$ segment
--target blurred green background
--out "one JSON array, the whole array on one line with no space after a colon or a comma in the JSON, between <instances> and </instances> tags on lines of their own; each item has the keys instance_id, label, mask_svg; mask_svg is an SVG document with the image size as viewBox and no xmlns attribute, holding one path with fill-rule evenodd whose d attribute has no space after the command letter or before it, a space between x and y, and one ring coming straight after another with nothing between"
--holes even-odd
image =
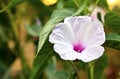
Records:
<instances>
[{"instance_id":1,"label":"blurred green background","mask_svg":"<svg viewBox=\"0 0 120 79\"><path fill-rule=\"evenodd\" d=\"M81 7L84 1L84 0L79 0L80 2L75 4L74 0L0 0L0 79L28 79L30 75L30 72L32 68L33 61L35 57L37 50L39 35L44 26L51 18L51 16L54 10L64 8L66 8L73 11L74 13L78 8L80 4ZM108 58L105 60L109 63L105 64L104 74L106 76L103 78L108 79L120 79L120 50L112 49L113 48L106 47L106 54ZM108 11L112 11L116 13L120 16L120 0L99 0L98 6L99 8L96 7L95 12L94 11L96 17L98 11L99 13L100 11L101 15L105 15ZM52 71L53 70L55 71L56 69L60 70L64 70L66 68L65 63L63 65L63 61L58 58L57 60L56 67L54 69L53 63L56 62L56 58L52 57L47 63L48 65L46 68L46 69L38 79L51 79L49 78ZM88 7L88 6L92 6L95 2L97 0L86 0L87 1L87 9L80 14L83 15L87 13L85 12L89 12L90 7ZM84 69L79 71L79 76L80 74L81 79L87 79L87 75ZM105 28L106 33L110 32L109 31L109 29ZM60 76L57 74L61 74L61 71L56 73L56 76ZM65 77L67 75L66 73L62 73ZM59 79L57 78L53 77L56 79ZM120 22L120 18L119 21L117 22ZM118 47L119 49L120 49L120 47ZM55 55L56 56L58 57L59 56Z\"/></svg>"}]
</instances>

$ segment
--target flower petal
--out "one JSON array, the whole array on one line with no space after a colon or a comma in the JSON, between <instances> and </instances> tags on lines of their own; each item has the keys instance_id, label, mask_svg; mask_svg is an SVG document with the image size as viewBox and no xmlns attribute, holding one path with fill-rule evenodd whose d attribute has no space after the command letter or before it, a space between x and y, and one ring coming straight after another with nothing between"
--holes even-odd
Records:
<instances>
[{"instance_id":1,"label":"flower petal","mask_svg":"<svg viewBox=\"0 0 120 79\"><path fill-rule=\"evenodd\" d=\"M89 25L91 21L91 18L87 16L76 16L74 17L67 17L64 21L64 22L66 26L70 26L68 27L72 29L69 30L73 30L73 35L76 37L74 37L76 42L77 41L78 41L83 38L83 33L84 35L85 33L85 32ZM83 31L83 32L82 33L82 31ZM83 40L84 40L85 39L83 39Z\"/></svg>"},{"instance_id":2,"label":"flower petal","mask_svg":"<svg viewBox=\"0 0 120 79\"><path fill-rule=\"evenodd\" d=\"M93 21L93 22L92 26L95 27L95 32L93 32L93 33L89 39L88 39L86 43L87 43L87 46L91 46L89 47L94 46L95 46L103 44L105 41L105 34L102 23L101 23L97 20Z\"/></svg>"},{"instance_id":3,"label":"flower petal","mask_svg":"<svg viewBox=\"0 0 120 79\"><path fill-rule=\"evenodd\" d=\"M82 51L81 55L78 55L78 59L83 61L84 62L89 62L98 58L103 55L104 49L102 46L97 46L95 47L89 47L87 48L83 51Z\"/></svg>"},{"instance_id":4,"label":"flower petal","mask_svg":"<svg viewBox=\"0 0 120 79\"><path fill-rule=\"evenodd\" d=\"M75 31L79 29L77 28L80 28L82 25L83 24L86 22L91 21L91 18L87 16L73 16L75 17L72 16L70 17L65 18L64 22L65 24L74 28L73 30Z\"/></svg>"},{"instance_id":5,"label":"flower petal","mask_svg":"<svg viewBox=\"0 0 120 79\"><path fill-rule=\"evenodd\" d=\"M59 54L62 59L67 60L76 60L77 58L77 54L73 49L73 48L70 44L64 43L58 43L54 45L54 48L55 52Z\"/></svg>"},{"instance_id":6,"label":"flower petal","mask_svg":"<svg viewBox=\"0 0 120 79\"><path fill-rule=\"evenodd\" d=\"M97 20L93 21L92 20L90 21L91 20L88 21L83 23L83 24L79 30L76 35L77 38L76 39L81 42L86 46L87 46L90 45L88 46L95 45L100 45L104 43L105 41L105 34L102 23L101 22Z\"/></svg>"},{"instance_id":7,"label":"flower petal","mask_svg":"<svg viewBox=\"0 0 120 79\"><path fill-rule=\"evenodd\" d=\"M70 33L69 33L65 30L67 29L64 23L60 23L56 25L49 37L49 41L52 43L63 42L71 43L72 38L73 38Z\"/></svg>"}]
</instances>

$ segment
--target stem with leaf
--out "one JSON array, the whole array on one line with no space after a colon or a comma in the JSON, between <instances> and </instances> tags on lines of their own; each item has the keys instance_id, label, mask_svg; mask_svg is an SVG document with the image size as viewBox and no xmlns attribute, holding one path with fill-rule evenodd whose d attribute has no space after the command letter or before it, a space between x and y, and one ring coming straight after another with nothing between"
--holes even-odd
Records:
<instances>
[{"instance_id":1,"label":"stem with leaf","mask_svg":"<svg viewBox=\"0 0 120 79\"><path fill-rule=\"evenodd\" d=\"M79 0L73 0L73 1L77 7L78 9L80 7Z\"/></svg>"},{"instance_id":2,"label":"stem with leaf","mask_svg":"<svg viewBox=\"0 0 120 79\"><path fill-rule=\"evenodd\" d=\"M15 20L14 22L14 17L10 10L8 9L4 11L7 13L7 14L9 18L10 22L10 24L13 35L12 40L13 38L16 44L16 48L17 46L16 50L15 48L13 54L17 56L21 59L22 66L24 74L25 77L28 78L30 70L28 66L27 62L24 55L23 48L20 44L20 43L17 33L17 29L15 25L14 24ZM1 2L1 6L2 8L6 7L4 3L5 2L0 1ZM1 12L3 12L2 10ZM3 10L4 10L4 9L3 8Z\"/></svg>"},{"instance_id":3,"label":"stem with leaf","mask_svg":"<svg viewBox=\"0 0 120 79\"><path fill-rule=\"evenodd\" d=\"M70 63L72 66L75 72L75 74L76 74L78 79L80 79L79 74L79 73L76 66L75 65L73 61L70 61Z\"/></svg>"}]
</instances>

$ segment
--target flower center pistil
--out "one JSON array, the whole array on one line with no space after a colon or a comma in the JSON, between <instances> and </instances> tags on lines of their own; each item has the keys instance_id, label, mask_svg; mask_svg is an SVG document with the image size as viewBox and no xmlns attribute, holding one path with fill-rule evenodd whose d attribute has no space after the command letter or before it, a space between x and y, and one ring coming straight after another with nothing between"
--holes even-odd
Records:
<instances>
[{"instance_id":1,"label":"flower center pistil","mask_svg":"<svg viewBox=\"0 0 120 79\"><path fill-rule=\"evenodd\" d=\"M77 53L81 53L85 48L82 44L77 44L73 45L73 50L77 52Z\"/></svg>"}]
</instances>

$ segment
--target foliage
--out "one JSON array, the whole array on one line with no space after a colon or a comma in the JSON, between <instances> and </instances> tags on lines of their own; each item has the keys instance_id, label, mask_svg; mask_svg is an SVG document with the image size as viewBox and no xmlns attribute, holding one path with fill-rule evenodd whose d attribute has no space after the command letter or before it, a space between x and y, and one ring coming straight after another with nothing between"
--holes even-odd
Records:
<instances>
[{"instance_id":1,"label":"foliage","mask_svg":"<svg viewBox=\"0 0 120 79\"><path fill-rule=\"evenodd\" d=\"M88 79L90 79L90 68L89 63L85 63L81 61L75 60L77 61L73 61L72 60L73 64L70 63L70 61L65 61L60 58L54 51L53 49L53 45L48 42L49 35L56 24L63 21L65 17L71 16L88 15L90 16L97 6L101 7L104 12L106 12L105 16L102 16L101 12L97 12L95 13L99 15L95 17L97 18L103 23L106 34L106 40L103 46L107 49L108 46L110 49L114 49L120 52L120 10L116 11L110 10L106 0L58 0L56 4L50 5L45 5L42 1L44 0L11 0L5 1L7 0L1 0L0 3L0 79L53 79L77 79L77 74L78 72L80 77L81 73L81 71L85 71L85 76L87 75ZM94 79L105 79L106 76L104 72L105 68L107 68L109 64L109 60L110 60L107 54L106 50L102 57L94 61L92 62L94 62L93 67L94 65ZM31 68L28 63L27 56L31 55L29 53L25 54L26 47L29 42L32 43L35 49L34 54L32 57L34 57L34 59L32 63L33 63ZM18 58L21 62L21 67L20 71L17 71L17 73L11 74L13 65L14 65ZM91 11L90 6L92 5L94 6ZM29 52L31 52L32 48L29 48ZM41 24L38 24L38 20L39 22ZM76 66L76 71L75 69Z\"/></svg>"}]
</instances>

